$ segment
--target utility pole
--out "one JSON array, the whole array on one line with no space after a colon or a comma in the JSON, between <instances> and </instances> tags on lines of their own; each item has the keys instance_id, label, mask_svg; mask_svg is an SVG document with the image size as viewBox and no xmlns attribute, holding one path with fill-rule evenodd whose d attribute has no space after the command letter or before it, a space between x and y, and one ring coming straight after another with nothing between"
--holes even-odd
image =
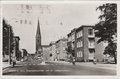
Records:
<instances>
[{"instance_id":1,"label":"utility pole","mask_svg":"<svg viewBox=\"0 0 120 79\"><path fill-rule=\"evenodd\" d=\"M9 45L8 43L9 47L9 64L11 64L11 51L10 49L11 45L10 34L11 30L10 32L10 25L9 28Z\"/></svg>"},{"instance_id":2,"label":"utility pole","mask_svg":"<svg viewBox=\"0 0 120 79\"><path fill-rule=\"evenodd\" d=\"M14 55L16 61L16 40L14 36Z\"/></svg>"}]
</instances>

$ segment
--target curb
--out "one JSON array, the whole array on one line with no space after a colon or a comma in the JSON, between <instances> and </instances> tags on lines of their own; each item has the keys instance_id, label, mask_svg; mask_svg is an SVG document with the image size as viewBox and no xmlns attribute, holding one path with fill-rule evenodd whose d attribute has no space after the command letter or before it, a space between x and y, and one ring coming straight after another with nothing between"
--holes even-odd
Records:
<instances>
[{"instance_id":1,"label":"curb","mask_svg":"<svg viewBox=\"0 0 120 79\"><path fill-rule=\"evenodd\" d=\"M102 67L102 66L99 66L97 67L91 63L90 64L92 64L93 66L85 65L85 64L87 64L87 63L84 63L84 65L82 65L82 63L76 63L76 65L78 65L79 66L80 65L80 66L86 66L86 67L89 66L89 67L95 67L95 68L111 69L111 70L116 70L116 67L115 68L107 68L107 67ZM64 63L61 62L52 62L52 61L49 61L50 63L60 63L60 64L67 64L67 65L71 63L65 62ZM89 63L88 63L89 64Z\"/></svg>"},{"instance_id":2,"label":"curb","mask_svg":"<svg viewBox=\"0 0 120 79\"><path fill-rule=\"evenodd\" d=\"M65 63L61 62L56 62L52 61L54 62L50 61L46 61L46 63L54 63L65 64L71 64L68 62L63 62Z\"/></svg>"},{"instance_id":3,"label":"curb","mask_svg":"<svg viewBox=\"0 0 120 79\"><path fill-rule=\"evenodd\" d=\"M7 66L9 67L2 68L2 70L9 68L11 68L11 66Z\"/></svg>"},{"instance_id":4,"label":"curb","mask_svg":"<svg viewBox=\"0 0 120 79\"><path fill-rule=\"evenodd\" d=\"M1 69L3 70L9 68L13 67L11 66L13 65L10 65L4 68Z\"/></svg>"}]
</instances>

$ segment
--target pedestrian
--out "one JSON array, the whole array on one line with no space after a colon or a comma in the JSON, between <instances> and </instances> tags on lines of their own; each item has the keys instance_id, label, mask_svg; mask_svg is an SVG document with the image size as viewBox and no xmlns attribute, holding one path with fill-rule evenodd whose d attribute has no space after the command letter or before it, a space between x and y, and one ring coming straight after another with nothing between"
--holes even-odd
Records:
<instances>
[{"instance_id":1,"label":"pedestrian","mask_svg":"<svg viewBox=\"0 0 120 79\"><path fill-rule=\"evenodd\" d=\"M96 64L96 58L94 56L93 60L93 64Z\"/></svg>"},{"instance_id":2,"label":"pedestrian","mask_svg":"<svg viewBox=\"0 0 120 79\"><path fill-rule=\"evenodd\" d=\"M75 57L73 57L73 61L72 62L74 66L75 64Z\"/></svg>"},{"instance_id":3,"label":"pedestrian","mask_svg":"<svg viewBox=\"0 0 120 79\"><path fill-rule=\"evenodd\" d=\"M15 67L16 61L15 57L12 57L12 67Z\"/></svg>"}]
</instances>

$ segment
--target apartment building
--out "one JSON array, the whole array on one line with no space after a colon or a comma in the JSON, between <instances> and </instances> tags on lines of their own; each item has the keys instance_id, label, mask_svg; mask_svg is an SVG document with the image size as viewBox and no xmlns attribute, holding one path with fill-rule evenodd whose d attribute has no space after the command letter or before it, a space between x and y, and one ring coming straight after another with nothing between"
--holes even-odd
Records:
<instances>
[{"instance_id":1,"label":"apartment building","mask_svg":"<svg viewBox=\"0 0 120 79\"><path fill-rule=\"evenodd\" d=\"M103 53L102 55L103 50L102 46L103 48L102 44L100 48L99 49L99 44L96 43L96 40L94 32L93 26L90 26L84 25L82 26L81 26L72 30L68 35L68 44L71 44L72 46L73 51L74 49L74 56L76 57L76 61L93 61L93 59L95 56L97 60L97 57L99 61L99 59L102 60L103 58ZM96 54L100 54L100 56L99 56Z\"/></svg>"},{"instance_id":2,"label":"apartment building","mask_svg":"<svg viewBox=\"0 0 120 79\"><path fill-rule=\"evenodd\" d=\"M56 46L55 42L52 42L48 45L50 46L49 49L49 53L50 59L51 61L55 61L56 59Z\"/></svg>"},{"instance_id":3,"label":"apartment building","mask_svg":"<svg viewBox=\"0 0 120 79\"><path fill-rule=\"evenodd\" d=\"M67 58L66 47L67 49L67 39L66 38L62 38L57 41L56 42L56 57L58 61L65 61Z\"/></svg>"},{"instance_id":4,"label":"apartment building","mask_svg":"<svg viewBox=\"0 0 120 79\"><path fill-rule=\"evenodd\" d=\"M50 61L50 46L48 45L42 45L43 58L45 61Z\"/></svg>"},{"instance_id":5,"label":"apartment building","mask_svg":"<svg viewBox=\"0 0 120 79\"><path fill-rule=\"evenodd\" d=\"M21 53L19 48L19 44L20 38L19 36L14 36L14 50L13 57L16 57L16 60L20 61L21 57Z\"/></svg>"}]
</instances>

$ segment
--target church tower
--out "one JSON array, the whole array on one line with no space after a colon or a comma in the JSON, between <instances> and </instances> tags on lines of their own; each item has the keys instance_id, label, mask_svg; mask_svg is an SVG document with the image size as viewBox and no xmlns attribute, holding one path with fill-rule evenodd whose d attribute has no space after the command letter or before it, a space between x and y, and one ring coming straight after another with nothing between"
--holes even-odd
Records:
<instances>
[{"instance_id":1,"label":"church tower","mask_svg":"<svg viewBox=\"0 0 120 79\"><path fill-rule=\"evenodd\" d=\"M41 36L40 27L39 20L38 18L38 22L36 34L36 54L41 54L42 52L41 40Z\"/></svg>"}]
</instances>

